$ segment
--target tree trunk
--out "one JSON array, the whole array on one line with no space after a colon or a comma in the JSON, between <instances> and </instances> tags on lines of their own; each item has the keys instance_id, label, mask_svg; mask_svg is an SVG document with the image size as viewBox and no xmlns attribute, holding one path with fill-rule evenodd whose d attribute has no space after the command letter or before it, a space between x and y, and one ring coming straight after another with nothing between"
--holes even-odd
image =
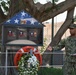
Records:
<instances>
[{"instance_id":1,"label":"tree trunk","mask_svg":"<svg viewBox=\"0 0 76 75\"><path fill-rule=\"evenodd\" d=\"M48 45L52 46L56 46L59 42L60 41L63 34L68 28L69 26L72 22L74 10L74 8L72 8L72 9L68 11L66 20L59 30L58 31L57 33L50 44ZM43 55L43 65L51 64L53 62L50 62L51 58L51 53L50 55L51 51L47 50L46 49ZM48 53L50 54L45 54Z\"/></svg>"},{"instance_id":2,"label":"tree trunk","mask_svg":"<svg viewBox=\"0 0 76 75\"><path fill-rule=\"evenodd\" d=\"M63 34L71 23L72 21L74 9L72 8L76 6L76 0L67 0L67 4L66 1L63 2L57 5L54 6L56 7L52 7L52 3L48 3L43 5L39 8L36 6L37 5L33 3L33 0L11 0L10 4L9 13L7 16L7 18L9 18L18 12L24 9L26 11L36 18L38 20L41 22L42 22L56 16L57 15L63 12L68 10L67 16L68 15L66 20L59 30L57 34L55 36L51 43L49 45L53 46L58 44ZM51 55L50 54L48 55L45 54L46 52L49 53L47 52L52 53L48 50L46 50L43 55L43 65L49 64L50 63L50 59ZM6 75L18 75L18 73L16 69L14 68L9 68L8 70L8 74ZM6 15L5 17L3 13L0 9L0 23L2 23L5 19L6 21ZM15 55L9 55L8 64L8 65L12 65L13 67L13 61L12 63L13 59L13 56ZM5 66L5 57L6 59L5 54L4 54L2 55L1 56L1 62L2 66ZM5 68L1 68L0 71L1 71L0 74L5 75ZM5 52L6 50L6 48L2 48L1 52ZM42 4L38 5L39 6Z\"/></svg>"}]
</instances>

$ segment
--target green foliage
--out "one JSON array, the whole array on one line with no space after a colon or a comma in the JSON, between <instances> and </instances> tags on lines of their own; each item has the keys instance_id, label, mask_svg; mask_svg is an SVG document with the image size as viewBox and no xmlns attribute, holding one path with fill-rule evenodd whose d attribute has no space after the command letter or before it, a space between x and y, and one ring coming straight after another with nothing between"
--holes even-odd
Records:
<instances>
[{"instance_id":1,"label":"green foliage","mask_svg":"<svg viewBox=\"0 0 76 75\"><path fill-rule=\"evenodd\" d=\"M45 12L48 13L51 9L52 8L48 7Z\"/></svg>"},{"instance_id":2,"label":"green foliage","mask_svg":"<svg viewBox=\"0 0 76 75\"><path fill-rule=\"evenodd\" d=\"M2 6L7 12L8 8L5 3L4 1L2 2L1 3Z\"/></svg>"},{"instance_id":3,"label":"green foliage","mask_svg":"<svg viewBox=\"0 0 76 75\"><path fill-rule=\"evenodd\" d=\"M46 43L47 39L45 38L44 37L43 46L41 46L40 54L41 53L42 53L46 50L47 44Z\"/></svg>"},{"instance_id":4,"label":"green foliage","mask_svg":"<svg viewBox=\"0 0 76 75\"><path fill-rule=\"evenodd\" d=\"M58 2L60 0L55 0L53 1Z\"/></svg>"},{"instance_id":5,"label":"green foliage","mask_svg":"<svg viewBox=\"0 0 76 75\"><path fill-rule=\"evenodd\" d=\"M73 20L73 22L76 22L76 14Z\"/></svg>"},{"instance_id":6,"label":"green foliage","mask_svg":"<svg viewBox=\"0 0 76 75\"><path fill-rule=\"evenodd\" d=\"M42 68L44 67L41 67L38 72L38 75L63 75L63 70L60 68L55 68L49 67L51 68L46 67ZM75 72L73 71L72 75L75 75Z\"/></svg>"},{"instance_id":7,"label":"green foliage","mask_svg":"<svg viewBox=\"0 0 76 75\"><path fill-rule=\"evenodd\" d=\"M39 0L33 0L35 2Z\"/></svg>"},{"instance_id":8,"label":"green foliage","mask_svg":"<svg viewBox=\"0 0 76 75\"><path fill-rule=\"evenodd\" d=\"M10 0L0 0L0 4L2 9L5 14L9 13L8 12L9 4L10 4ZM49 1L51 1L53 3L54 2L58 2L60 0L47 0ZM38 0L34 0L34 2L38 2ZM48 7L47 12L50 10ZM46 2L48 1L46 0Z\"/></svg>"},{"instance_id":9,"label":"green foliage","mask_svg":"<svg viewBox=\"0 0 76 75\"><path fill-rule=\"evenodd\" d=\"M63 75L62 69L58 68L40 68L38 74L39 75Z\"/></svg>"},{"instance_id":10,"label":"green foliage","mask_svg":"<svg viewBox=\"0 0 76 75\"><path fill-rule=\"evenodd\" d=\"M10 0L1 0L0 3L2 9L5 14L9 13L8 12L8 11Z\"/></svg>"},{"instance_id":11,"label":"green foliage","mask_svg":"<svg viewBox=\"0 0 76 75\"><path fill-rule=\"evenodd\" d=\"M39 63L39 62L35 56L34 55L26 54L27 55L24 54L21 58L18 63L18 69L19 75L36 75L38 71Z\"/></svg>"},{"instance_id":12,"label":"green foliage","mask_svg":"<svg viewBox=\"0 0 76 75\"><path fill-rule=\"evenodd\" d=\"M58 2L60 0L45 0L47 1L51 1L53 3L54 2Z\"/></svg>"}]
</instances>

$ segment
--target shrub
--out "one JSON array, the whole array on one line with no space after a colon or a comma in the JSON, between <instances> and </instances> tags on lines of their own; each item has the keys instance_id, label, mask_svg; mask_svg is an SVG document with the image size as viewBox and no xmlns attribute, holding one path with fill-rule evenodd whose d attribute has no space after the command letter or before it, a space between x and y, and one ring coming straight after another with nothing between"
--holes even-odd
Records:
<instances>
[{"instance_id":1,"label":"shrub","mask_svg":"<svg viewBox=\"0 0 76 75\"><path fill-rule=\"evenodd\" d=\"M38 75L63 75L62 70L61 68L40 68L38 72Z\"/></svg>"}]
</instances>

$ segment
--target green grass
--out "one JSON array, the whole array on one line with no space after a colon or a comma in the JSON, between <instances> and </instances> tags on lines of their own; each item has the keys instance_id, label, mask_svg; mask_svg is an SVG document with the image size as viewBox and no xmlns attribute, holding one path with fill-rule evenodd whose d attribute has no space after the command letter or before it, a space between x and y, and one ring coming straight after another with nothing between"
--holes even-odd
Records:
<instances>
[{"instance_id":1,"label":"green grass","mask_svg":"<svg viewBox=\"0 0 76 75\"><path fill-rule=\"evenodd\" d=\"M63 75L62 69L58 68L40 68L38 74L39 75Z\"/></svg>"}]
</instances>

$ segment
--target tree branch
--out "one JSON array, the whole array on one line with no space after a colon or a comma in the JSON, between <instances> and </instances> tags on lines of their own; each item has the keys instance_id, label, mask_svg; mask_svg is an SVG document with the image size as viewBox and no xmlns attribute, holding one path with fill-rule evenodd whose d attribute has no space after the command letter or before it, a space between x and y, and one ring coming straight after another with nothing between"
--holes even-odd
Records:
<instances>
[{"instance_id":1,"label":"tree branch","mask_svg":"<svg viewBox=\"0 0 76 75\"><path fill-rule=\"evenodd\" d=\"M0 9L0 23L3 22L6 18L6 14L5 16L1 8Z\"/></svg>"},{"instance_id":2,"label":"tree branch","mask_svg":"<svg viewBox=\"0 0 76 75\"><path fill-rule=\"evenodd\" d=\"M76 0L68 0L67 2L65 1L57 5L53 8L51 9L50 7L48 12L46 11L40 14L44 14L40 17L42 18L41 21L41 22L51 18L61 13L63 13L63 12L68 10L69 8L69 10L76 6ZM45 12L46 12L46 13L45 14ZM46 17L46 18L45 19L45 17Z\"/></svg>"},{"instance_id":3,"label":"tree branch","mask_svg":"<svg viewBox=\"0 0 76 75\"><path fill-rule=\"evenodd\" d=\"M53 17L68 10L67 10L72 8L75 7L76 4L76 0L69 0L66 2L66 1L62 2L56 5L54 5L54 7L53 6L52 3L49 2L49 3L47 3L43 5L43 4L40 4L40 3L39 4L34 4L33 0L19 0L18 2L17 0L14 0L13 1L11 0L11 6L12 8L9 9L11 10L10 12L11 12L12 15L18 12L18 11L20 11L22 8L21 8L21 4L23 6L23 9L32 15L31 15L34 16L37 20L39 20L40 22L46 21L46 20L51 19ZM22 4L21 3L22 3ZM40 7L39 6L40 6ZM38 7L39 7L39 8ZM14 10L14 11L13 11ZM10 15L10 14L9 15Z\"/></svg>"},{"instance_id":4,"label":"tree branch","mask_svg":"<svg viewBox=\"0 0 76 75\"><path fill-rule=\"evenodd\" d=\"M68 9L67 17L64 23L60 28L55 36L52 41L49 45L52 46L54 46L58 44L61 39L61 38L63 34L67 29L68 27L72 22L74 10L74 8L73 8L69 10ZM48 50L45 50L44 54L42 56L43 58L43 65L46 65L52 63L49 61L51 58L51 54L45 54L47 52L48 53L52 52Z\"/></svg>"},{"instance_id":5,"label":"tree branch","mask_svg":"<svg viewBox=\"0 0 76 75\"><path fill-rule=\"evenodd\" d=\"M68 28L71 23L72 23L74 11L74 8L70 9L72 10L68 10L67 17L65 21L58 31L57 33L50 44L52 46L54 46L58 44L61 38L64 33Z\"/></svg>"}]
</instances>

